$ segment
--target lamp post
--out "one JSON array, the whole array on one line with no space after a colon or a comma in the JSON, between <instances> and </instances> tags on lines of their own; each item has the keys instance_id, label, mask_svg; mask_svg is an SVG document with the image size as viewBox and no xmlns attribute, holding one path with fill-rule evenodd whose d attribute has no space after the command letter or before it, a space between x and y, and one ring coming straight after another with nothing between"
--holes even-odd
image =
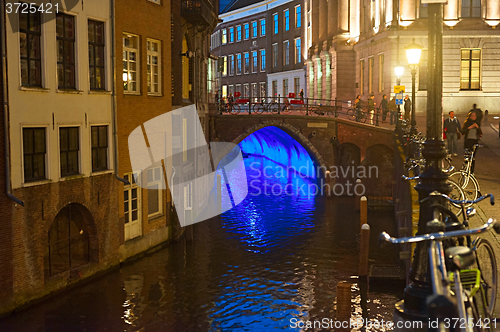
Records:
<instances>
[{"instance_id":1,"label":"lamp post","mask_svg":"<svg viewBox=\"0 0 500 332\"><path fill-rule=\"evenodd\" d=\"M397 79L397 84L398 86L401 85L401 77L403 76L404 68L405 67L401 66L398 62L398 64L395 68L395 72ZM399 131L401 123L401 105L398 104L397 106L398 114L397 112L396 126L396 130Z\"/></svg>"},{"instance_id":2,"label":"lamp post","mask_svg":"<svg viewBox=\"0 0 500 332\"><path fill-rule=\"evenodd\" d=\"M420 45L416 44L414 38L412 43L406 47L406 52L409 65L411 69L412 81L412 96L411 103L412 101L411 116L411 126L410 133L411 135L416 134L416 129L415 106L415 82L416 78L415 78L419 64L422 48Z\"/></svg>"}]
</instances>

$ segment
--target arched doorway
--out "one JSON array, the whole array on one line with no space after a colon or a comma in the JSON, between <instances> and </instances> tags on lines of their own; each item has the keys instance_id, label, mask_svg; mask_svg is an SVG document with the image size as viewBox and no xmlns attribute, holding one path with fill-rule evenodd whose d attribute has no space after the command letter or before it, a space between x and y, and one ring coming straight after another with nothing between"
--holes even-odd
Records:
<instances>
[{"instance_id":1,"label":"arched doorway","mask_svg":"<svg viewBox=\"0 0 500 332\"><path fill-rule=\"evenodd\" d=\"M90 214L86 209L78 204L69 204L59 212L52 223L48 232L48 242L45 246L44 265L44 273L46 278L88 263L91 261L90 237L91 230L84 214ZM84 209L87 213L82 213L82 209Z\"/></svg>"}]
</instances>

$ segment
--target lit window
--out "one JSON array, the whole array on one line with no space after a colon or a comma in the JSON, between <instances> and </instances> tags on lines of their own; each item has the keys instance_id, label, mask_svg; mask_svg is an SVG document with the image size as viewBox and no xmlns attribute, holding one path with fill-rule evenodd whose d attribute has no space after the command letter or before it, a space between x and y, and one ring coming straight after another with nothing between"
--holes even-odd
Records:
<instances>
[{"instance_id":1,"label":"lit window","mask_svg":"<svg viewBox=\"0 0 500 332\"><path fill-rule=\"evenodd\" d=\"M265 49L261 49L263 50L260 50L261 62L261 71L265 71L266 69L266 53Z\"/></svg>"},{"instance_id":2,"label":"lit window","mask_svg":"<svg viewBox=\"0 0 500 332\"><path fill-rule=\"evenodd\" d=\"M261 36L265 36L266 34L266 23L265 19L261 19L263 20L260 20L260 34Z\"/></svg>"},{"instance_id":3,"label":"lit window","mask_svg":"<svg viewBox=\"0 0 500 332\"><path fill-rule=\"evenodd\" d=\"M361 60L360 63L360 93L361 95L364 94L364 60Z\"/></svg>"},{"instance_id":4,"label":"lit window","mask_svg":"<svg viewBox=\"0 0 500 332\"><path fill-rule=\"evenodd\" d=\"M223 61L223 67L222 74L223 76L227 76L227 57L225 56L222 57Z\"/></svg>"},{"instance_id":5,"label":"lit window","mask_svg":"<svg viewBox=\"0 0 500 332\"><path fill-rule=\"evenodd\" d=\"M300 28L301 26L301 6L299 5L295 7L295 24L296 28Z\"/></svg>"},{"instance_id":6,"label":"lit window","mask_svg":"<svg viewBox=\"0 0 500 332\"><path fill-rule=\"evenodd\" d=\"M229 29L229 43L233 43L234 41L234 29L235 28L231 27Z\"/></svg>"},{"instance_id":7,"label":"lit window","mask_svg":"<svg viewBox=\"0 0 500 332\"><path fill-rule=\"evenodd\" d=\"M252 71L253 73L257 72L258 64L258 58L257 51L252 51Z\"/></svg>"},{"instance_id":8,"label":"lit window","mask_svg":"<svg viewBox=\"0 0 500 332\"><path fill-rule=\"evenodd\" d=\"M462 15L460 15L464 18L477 18L481 17L481 0L462 0L462 12L461 10Z\"/></svg>"},{"instance_id":9,"label":"lit window","mask_svg":"<svg viewBox=\"0 0 500 332\"><path fill-rule=\"evenodd\" d=\"M249 25L250 24L246 23L244 25L244 38L245 40L249 39Z\"/></svg>"},{"instance_id":10,"label":"lit window","mask_svg":"<svg viewBox=\"0 0 500 332\"><path fill-rule=\"evenodd\" d=\"M379 79L378 86L379 84L379 92L383 92L384 90L384 68L384 56L385 55L381 54L379 56L379 69L378 73Z\"/></svg>"},{"instance_id":11,"label":"lit window","mask_svg":"<svg viewBox=\"0 0 500 332\"><path fill-rule=\"evenodd\" d=\"M124 34L123 39L123 76L124 92L139 92L139 40L138 36L128 34Z\"/></svg>"},{"instance_id":12,"label":"lit window","mask_svg":"<svg viewBox=\"0 0 500 332\"><path fill-rule=\"evenodd\" d=\"M367 60L369 61L368 82L368 93L373 93L373 75L374 61L373 57L371 57Z\"/></svg>"},{"instance_id":13,"label":"lit window","mask_svg":"<svg viewBox=\"0 0 500 332\"><path fill-rule=\"evenodd\" d=\"M160 41L148 39L147 42L147 76L148 94L152 94L157 95L161 93L161 47Z\"/></svg>"},{"instance_id":14,"label":"lit window","mask_svg":"<svg viewBox=\"0 0 500 332\"><path fill-rule=\"evenodd\" d=\"M301 40L302 39L299 38L295 39L295 63L301 63Z\"/></svg>"},{"instance_id":15,"label":"lit window","mask_svg":"<svg viewBox=\"0 0 500 332\"><path fill-rule=\"evenodd\" d=\"M222 31L222 42L223 46L225 44L227 44L227 31L228 30L224 29Z\"/></svg>"},{"instance_id":16,"label":"lit window","mask_svg":"<svg viewBox=\"0 0 500 332\"><path fill-rule=\"evenodd\" d=\"M242 61L241 54L237 54L237 61L236 74L239 75L241 74L242 66Z\"/></svg>"},{"instance_id":17,"label":"lit window","mask_svg":"<svg viewBox=\"0 0 500 332\"><path fill-rule=\"evenodd\" d=\"M285 10L284 11L284 29L285 31L289 31L289 10L287 9Z\"/></svg>"},{"instance_id":18,"label":"lit window","mask_svg":"<svg viewBox=\"0 0 500 332\"><path fill-rule=\"evenodd\" d=\"M289 41L285 41L283 43L283 47L284 63L285 67L287 65L289 65Z\"/></svg>"},{"instance_id":19,"label":"lit window","mask_svg":"<svg viewBox=\"0 0 500 332\"><path fill-rule=\"evenodd\" d=\"M232 76L234 75L234 55L229 55L229 75Z\"/></svg>"},{"instance_id":20,"label":"lit window","mask_svg":"<svg viewBox=\"0 0 500 332\"><path fill-rule=\"evenodd\" d=\"M274 34L278 34L279 30L278 19L278 15L276 12L273 16L274 26Z\"/></svg>"},{"instance_id":21,"label":"lit window","mask_svg":"<svg viewBox=\"0 0 500 332\"><path fill-rule=\"evenodd\" d=\"M461 49L461 63L460 86L460 90L480 90L480 80L481 58L481 49Z\"/></svg>"},{"instance_id":22,"label":"lit window","mask_svg":"<svg viewBox=\"0 0 500 332\"><path fill-rule=\"evenodd\" d=\"M241 41L242 35L242 30L241 25L239 26L237 26L236 31L236 40L237 42Z\"/></svg>"},{"instance_id":23,"label":"lit window","mask_svg":"<svg viewBox=\"0 0 500 332\"><path fill-rule=\"evenodd\" d=\"M276 44L271 45L273 46L273 67L277 67L278 65L278 45Z\"/></svg>"},{"instance_id":24,"label":"lit window","mask_svg":"<svg viewBox=\"0 0 500 332\"><path fill-rule=\"evenodd\" d=\"M245 53L244 54L244 58L245 62L244 73L247 74L249 73L250 65L249 53L247 52Z\"/></svg>"},{"instance_id":25,"label":"lit window","mask_svg":"<svg viewBox=\"0 0 500 332\"><path fill-rule=\"evenodd\" d=\"M255 21L256 22L252 22L252 38L257 38L258 31L256 30L258 30L257 27L257 22Z\"/></svg>"}]
</instances>

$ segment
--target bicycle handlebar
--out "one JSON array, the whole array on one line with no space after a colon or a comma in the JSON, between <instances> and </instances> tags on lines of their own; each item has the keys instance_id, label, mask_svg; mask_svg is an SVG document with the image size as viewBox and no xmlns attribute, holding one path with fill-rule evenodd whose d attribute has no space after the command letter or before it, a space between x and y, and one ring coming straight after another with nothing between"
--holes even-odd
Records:
<instances>
[{"instance_id":1,"label":"bicycle handlebar","mask_svg":"<svg viewBox=\"0 0 500 332\"><path fill-rule=\"evenodd\" d=\"M490 204L493 205L495 204L494 199L494 195L492 194L483 195L475 200L455 200L444 194L435 191L431 193L429 197L423 199L421 202L424 202L428 200L430 196L439 196L444 198L448 200L450 202L456 204L474 204L479 202L489 197L490 197Z\"/></svg>"},{"instance_id":2,"label":"bicycle handlebar","mask_svg":"<svg viewBox=\"0 0 500 332\"><path fill-rule=\"evenodd\" d=\"M405 181L415 180L419 179L419 176L409 177L408 177L404 175L402 175L402 179L407 180Z\"/></svg>"},{"instance_id":3,"label":"bicycle handlebar","mask_svg":"<svg viewBox=\"0 0 500 332\"><path fill-rule=\"evenodd\" d=\"M379 245L384 242L388 242L394 244L416 243L421 242L427 241L442 240L452 238L468 236L469 235L482 233L492 228L494 228L497 233L500 234L500 224L498 224L496 219L490 218L485 224L478 228L472 229L459 230L446 232L442 232L419 235L412 237L395 238L390 236L387 232L382 232L379 237Z\"/></svg>"}]
</instances>

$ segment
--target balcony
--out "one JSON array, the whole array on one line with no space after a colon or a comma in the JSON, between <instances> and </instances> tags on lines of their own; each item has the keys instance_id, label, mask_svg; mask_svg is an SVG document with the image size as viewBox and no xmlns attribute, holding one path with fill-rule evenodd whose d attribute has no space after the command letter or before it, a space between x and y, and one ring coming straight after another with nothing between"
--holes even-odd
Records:
<instances>
[{"instance_id":1,"label":"balcony","mask_svg":"<svg viewBox=\"0 0 500 332\"><path fill-rule=\"evenodd\" d=\"M214 8L209 1L205 0L182 0L181 7L181 15L190 23L194 25L200 25L215 26L217 18Z\"/></svg>"}]
</instances>

